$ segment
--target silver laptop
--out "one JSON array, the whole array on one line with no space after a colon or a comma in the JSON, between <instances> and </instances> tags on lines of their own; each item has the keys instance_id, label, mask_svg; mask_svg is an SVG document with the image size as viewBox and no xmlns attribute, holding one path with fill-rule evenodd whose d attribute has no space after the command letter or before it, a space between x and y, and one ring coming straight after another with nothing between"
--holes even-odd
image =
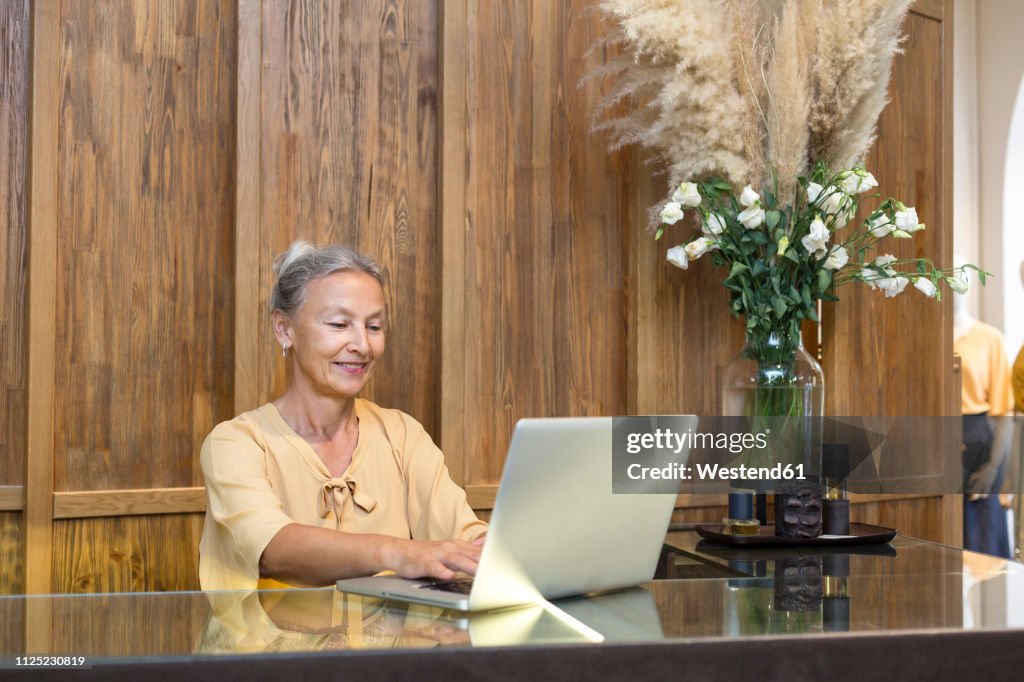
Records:
<instances>
[{"instance_id":1,"label":"silver laptop","mask_svg":"<svg viewBox=\"0 0 1024 682\"><path fill-rule=\"evenodd\" d=\"M675 494L612 494L613 419L609 418L582 418L525 419L518 421L511 441L488 532L475 578L471 581L412 580L391 576L378 576L337 581L338 590L358 594L427 604L464 611L479 611L629 587L652 579L676 499ZM689 415L677 422L684 429L697 427L697 418ZM689 456L687 448L676 454L681 463Z\"/></svg>"}]
</instances>

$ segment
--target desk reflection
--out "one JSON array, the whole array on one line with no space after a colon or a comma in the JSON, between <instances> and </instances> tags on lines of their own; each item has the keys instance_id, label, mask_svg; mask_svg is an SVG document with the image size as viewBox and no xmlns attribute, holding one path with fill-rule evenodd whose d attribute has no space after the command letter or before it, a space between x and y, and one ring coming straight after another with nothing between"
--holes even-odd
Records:
<instances>
[{"instance_id":1,"label":"desk reflection","mask_svg":"<svg viewBox=\"0 0 1024 682\"><path fill-rule=\"evenodd\" d=\"M212 611L194 652L203 654L346 649L421 648L440 646L512 646L516 645L600 642L655 641L664 638L657 606L649 590L637 588L620 592L476 614L462 614L427 606L400 603L342 593L331 589L266 591L243 593L208 593Z\"/></svg>"},{"instance_id":2,"label":"desk reflection","mask_svg":"<svg viewBox=\"0 0 1024 682\"><path fill-rule=\"evenodd\" d=\"M561 600L548 607L531 607L471 615L341 593L333 589L299 589L244 592L57 595L0 597L0 655L35 654L73 654L106 659L308 651L455 648L655 641L661 640L852 632L897 634L910 631L1024 630L1024 565L909 538L897 538L890 547L815 550L723 548L701 543L695 533L673 533L667 541L676 548L665 554L664 578L632 590L588 598Z\"/></svg>"}]
</instances>

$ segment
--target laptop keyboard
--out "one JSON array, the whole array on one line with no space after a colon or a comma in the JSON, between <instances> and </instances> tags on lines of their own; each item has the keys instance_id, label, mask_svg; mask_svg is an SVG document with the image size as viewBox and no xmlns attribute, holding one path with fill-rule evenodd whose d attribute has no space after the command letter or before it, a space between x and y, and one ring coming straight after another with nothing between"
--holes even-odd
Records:
<instances>
[{"instance_id":1,"label":"laptop keyboard","mask_svg":"<svg viewBox=\"0 0 1024 682\"><path fill-rule=\"evenodd\" d=\"M426 589L464 594L469 594L471 590L473 582L472 578L462 578L458 579L445 581L435 581L423 584L418 587Z\"/></svg>"}]
</instances>

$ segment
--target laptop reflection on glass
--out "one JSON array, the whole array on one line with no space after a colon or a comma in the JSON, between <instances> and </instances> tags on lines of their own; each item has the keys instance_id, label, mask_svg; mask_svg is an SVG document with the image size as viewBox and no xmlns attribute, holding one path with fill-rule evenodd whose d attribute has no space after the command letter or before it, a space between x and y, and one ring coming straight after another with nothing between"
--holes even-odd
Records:
<instances>
[{"instance_id":1,"label":"laptop reflection on glass","mask_svg":"<svg viewBox=\"0 0 1024 682\"><path fill-rule=\"evenodd\" d=\"M673 494L614 494L612 480L613 419L603 418L522 419L516 424L475 578L470 581L442 581L382 576L339 580L336 587L343 592L425 604L463 611L478 611L527 604L540 604L553 599L632 587L652 579L677 496ZM697 417L676 417L684 429L696 428ZM689 455L685 449L677 454L681 462Z\"/></svg>"}]
</instances>

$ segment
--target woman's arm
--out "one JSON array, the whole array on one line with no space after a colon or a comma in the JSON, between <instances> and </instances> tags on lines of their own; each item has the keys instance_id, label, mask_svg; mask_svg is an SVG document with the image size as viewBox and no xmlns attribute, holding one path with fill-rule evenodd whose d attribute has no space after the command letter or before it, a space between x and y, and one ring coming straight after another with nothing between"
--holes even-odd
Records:
<instances>
[{"instance_id":1,"label":"woman's arm","mask_svg":"<svg viewBox=\"0 0 1024 682\"><path fill-rule=\"evenodd\" d=\"M280 529L263 551L259 563L260 575L293 584L328 585L339 579L373 574L389 569L404 577L429 577L451 580L457 571L474 575L481 550L480 544L455 539L434 541L407 540L383 535L346 533L292 522Z\"/></svg>"}]
</instances>

